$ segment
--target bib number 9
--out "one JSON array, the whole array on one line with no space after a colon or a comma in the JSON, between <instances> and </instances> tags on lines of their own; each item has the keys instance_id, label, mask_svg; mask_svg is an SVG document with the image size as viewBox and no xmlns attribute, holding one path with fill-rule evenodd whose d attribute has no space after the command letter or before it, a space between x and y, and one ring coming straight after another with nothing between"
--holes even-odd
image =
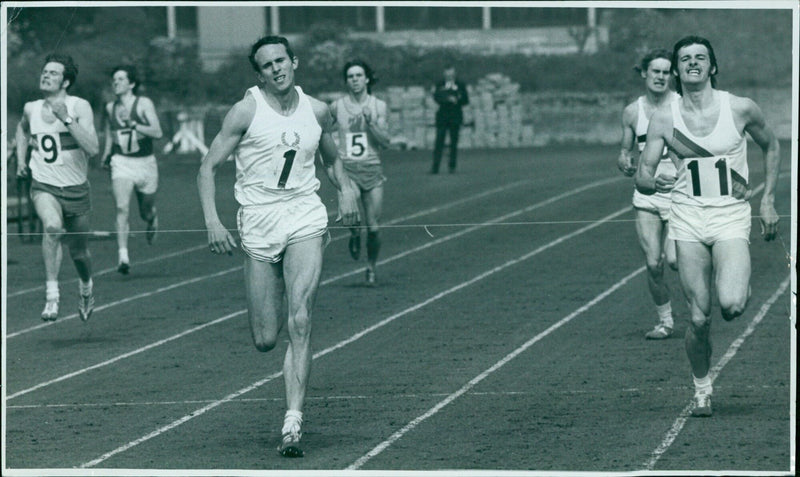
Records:
<instances>
[{"instance_id":1,"label":"bib number 9","mask_svg":"<svg viewBox=\"0 0 800 477\"><path fill-rule=\"evenodd\" d=\"M687 195L698 197L714 197L727 196L731 194L731 171L728 167L727 161L727 157L715 156L716 157L694 158L689 160L686 164L686 168L690 175L690 179L686 181Z\"/></svg>"},{"instance_id":2,"label":"bib number 9","mask_svg":"<svg viewBox=\"0 0 800 477\"><path fill-rule=\"evenodd\" d=\"M132 129L121 129L116 131L117 137L117 142L120 146L121 152L124 155L136 153L139 151L139 146L137 132Z\"/></svg>"},{"instance_id":3,"label":"bib number 9","mask_svg":"<svg viewBox=\"0 0 800 477\"><path fill-rule=\"evenodd\" d=\"M61 146L59 134L48 134L44 133L37 136L38 150L40 152L41 156L45 163L56 165L61 164L60 158Z\"/></svg>"},{"instance_id":4,"label":"bib number 9","mask_svg":"<svg viewBox=\"0 0 800 477\"><path fill-rule=\"evenodd\" d=\"M365 156L368 148L368 141L366 132L353 132L351 133L347 133L346 138L346 153L348 158L355 159L359 159Z\"/></svg>"}]
</instances>

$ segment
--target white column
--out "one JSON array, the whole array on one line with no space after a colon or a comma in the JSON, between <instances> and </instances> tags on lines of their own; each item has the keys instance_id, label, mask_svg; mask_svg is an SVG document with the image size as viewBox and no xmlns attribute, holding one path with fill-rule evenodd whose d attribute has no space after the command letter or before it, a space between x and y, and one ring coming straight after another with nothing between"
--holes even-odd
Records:
<instances>
[{"instance_id":1,"label":"white column","mask_svg":"<svg viewBox=\"0 0 800 477\"><path fill-rule=\"evenodd\" d=\"M482 30L491 30L491 7L485 5L482 9Z\"/></svg>"},{"instance_id":2,"label":"white column","mask_svg":"<svg viewBox=\"0 0 800 477\"><path fill-rule=\"evenodd\" d=\"M177 30L176 26L175 7L173 6L167 6L167 37L171 39L176 38L176 30Z\"/></svg>"},{"instance_id":3,"label":"white column","mask_svg":"<svg viewBox=\"0 0 800 477\"><path fill-rule=\"evenodd\" d=\"M385 30L384 6L376 6L376 31L379 33L383 33Z\"/></svg>"},{"instance_id":4,"label":"white column","mask_svg":"<svg viewBox=\"0 0 800 477\"><path fill-rule=\"evenodd\" d=\"M594 7L589 7L587 13L587 26L591 29L596 27L596 8Z\"/></svg>"},{"instance_id":5,"label":"white column","mask_svg":"<svg viewBox=\"0 0 800 477\"><path fill-rule=\"evenodd\" d=\"M270 34L275 35L280 34L280 22L279 7L274 5L269 7L270 9Z\"/></svg>"}]
</instances>

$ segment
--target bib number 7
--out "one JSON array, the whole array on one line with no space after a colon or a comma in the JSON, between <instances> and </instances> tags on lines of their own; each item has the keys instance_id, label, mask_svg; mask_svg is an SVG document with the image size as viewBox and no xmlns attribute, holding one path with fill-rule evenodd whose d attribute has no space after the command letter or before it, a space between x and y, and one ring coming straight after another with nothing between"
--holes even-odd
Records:
<instances>
[{"instance_id":1,"label":"bib number 7","mask_svg":"<svg viewBox=\"0 0 800 477\"><path fill-rule=\"evenodd\" d=\"M122 155L137 153L139 150L139 145L136 131L132 129L121 129L116 131L117 135L117 141L120 147Z\"/></svg>"},{"instance_id":2,"label":"bib number 7","mask_svg":"<svg viewBox=\"0 0 800 477\"><path fill-rule=\"evenodd\" d=\"M731 170L728 166L727 161L727 157L721 156L713 156L715 157L693 158L688 160L685 166L691 177L686 181L687 195L698 197L714 197L727 196L731 194Z\"/></svg>"}]
</instances>

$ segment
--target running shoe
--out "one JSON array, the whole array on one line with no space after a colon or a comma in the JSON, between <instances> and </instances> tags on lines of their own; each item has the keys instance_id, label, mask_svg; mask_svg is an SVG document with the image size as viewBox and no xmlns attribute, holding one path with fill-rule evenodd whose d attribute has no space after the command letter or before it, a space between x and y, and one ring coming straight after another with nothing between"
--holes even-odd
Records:
<instances>
[{"instance_id":1,"label":"running shoe","mask_svg":"<svg viewBox=\"0 0 800 477\"><path fill-rule=\"evenodd\" d=\"M80 295L79 308L78 310L80 319L85 322L88 321L93 311L94 306L95 302L92 291L87 295Z\"/></svg>"},{"instance_id":2,"label":"running shoe","mask_svg":"<svg viewBox=\"0 0 800 477\"><path fill-rule=\"evenodd\" d=\"M351 256L354 260L358 260L360 257L361 245L360 234L351 234L348 247Z\"/></svg>"},{"instance_id":3,"label":"running shoe","mask_svg":"<svg viewBox=\"0 0 800 477\"><path fill-rule=\"evenodd\" d=\"M300 441L301 433L297 431L295 432L288 432L283 435L281 444L278 448L279 453L283 456L292 458L303 457L304 453L300 447Z\"/></svg>"},{"instance_id":4,"label":"running shoe","mask_svg":"<svg viewBox=\"0 0 800 477\"><path fill-rule=\"evenodd\" d=\"M652 330L646 333L646 339L651 340L660 340L668 338L671 336L673 331L671 327L667 326L662 323L660 323Z\"/></svg>"},{"instance_id":5,"label":"running shoe","mask_svg":"<svg viewBox=\"0 0 800 477\"><path fill-rule=\"evenodd\" d=\"M128 275L130 268L129 263L125 262L120 262L118 265L117 270L120 274L124 275Z\"/></svg>"},{"instance_id":6,"label":"running shoe","mask_svg":"<svg viewBox=\"0 0 800 477\"><path fill-rule=\"evenodd\" d=\"M691 412L692 416L697 417L709 417L712 415L711 402L711 391L696 391L693 398L694 404L693 408Z\"/></svg>"},{"instance_id":7,"label":"running shoe","mask_svg":"<svg viewBox=\"0 0 800 477\"><path fill-rule=\"evenodd\" d=\"M152 220L148 222L146 232L146 239L148 244L151 245L154 243L158 229L158 217L159 216L155 215Z\"/></svg>"},{"instance_id":8,"label":"running shoe","mask_svg":"<svg viewBox=\"0 0 800 477\"><path fill-rule=\"evenodd\" d=\"M376 273L372 270L368 268L366 270L365 283L369 286L375 286L376 284Z\"/></svg>"},{"instance_id":9,"label":"running shoe","mask_svg":"<svg viewBox=\"0 0 800 477\"><path fill-rule=\"evenodd\" d=\"M47 321L56 321L58 314L59 304L58 300L47 300L41 315L42 320Z\"/></svg>"}]
</instances>

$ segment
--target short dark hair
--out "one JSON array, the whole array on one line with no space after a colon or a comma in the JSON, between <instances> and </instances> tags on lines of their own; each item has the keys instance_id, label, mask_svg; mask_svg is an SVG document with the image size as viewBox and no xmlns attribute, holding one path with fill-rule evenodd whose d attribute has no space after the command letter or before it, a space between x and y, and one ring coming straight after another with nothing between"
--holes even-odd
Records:
<instances>
[{"instance_id":1,"label":"short dark hair","mask_svg":"<svg viewBox=\"0 0 800 477\"><path fill-rule=\"evenodd\" d=\"M137 70L135 66L131 65L117 65L112 68L110 72L110 76L113 77L119 71L124 71L126 74L128 79L130 83L135 83L133 90L134 94L138 92L140 85L138 78Z\"/></svg>"},{"instance_id":2,"label":"short dark hair","mask_svg":"<svg viewBox=\"0 0 800 477\"><path fill-rule=\"evenodd\" d=\"M363 60L359 59L354 59L347 62L344 66L342 71L344 80L346 83L347 79L347 73L350 68L354 66L358 66L363 69L366 77L369 80L367 84L367 92L371 94L371 86L375 84L379 80L375 77L374 72L370 66Z\"/></svg>"},{"instance_id":3,"label":"short dark hair","mask_svg":"<svg viewBox=\"0 0 800 477\"><path fill-rule=\"evenodd\" d=\"M716 76L719 72L714 51L708 39L698 36L690 35L681 39L674 45L672 57L671 71L675 74L676 80L676 91L680 94L682 94L682 87L677 68L679 50L689 45L698 44L705 46L708 50L710 63L713 71L709 72L712 87L716 87Z\"/></svg>"},{"instance_id":4,"label":"short dark hair","mask_svg":"<svg viewBox=\"0 0 800 477\"><path fill-rule=\"evenodd\" d=\"M287 38L281 36L269 35L261 38L252 45L250 53L248 57L251 65L256 72L260 72L259 66L255 60L255 54L262 46L272 44L280 44L284 46L288 55L291 60L295 60L295 56Z\"/></svg>"},{"instance_id":5,"label":"short dark hair","mask_svg":"<svg viewBox=\"0 0 800 477\"><path fill-rule=\"evenodd\" d=\"M68 90L75 84L78 73L78 68L71 56L63 53L50 53L45 59L43 67L47 64L53 62L62 64L64 68L64 72L63 73L64 79L69 81Z\"/></svg>"},{"instance_id":6,"label":"short dark hair","mask_svg":"<svg viewBox=\"0 0 800 477\"><path fill-rule=\"evenodd\" d=\"M644 72L648 69L650 64L653 60L661 58L670 61L672 64L672 56L668 50L664 49L652 49L645 54L640 61L634 68L638 73Z\"/></svg>"}]
</instances>

